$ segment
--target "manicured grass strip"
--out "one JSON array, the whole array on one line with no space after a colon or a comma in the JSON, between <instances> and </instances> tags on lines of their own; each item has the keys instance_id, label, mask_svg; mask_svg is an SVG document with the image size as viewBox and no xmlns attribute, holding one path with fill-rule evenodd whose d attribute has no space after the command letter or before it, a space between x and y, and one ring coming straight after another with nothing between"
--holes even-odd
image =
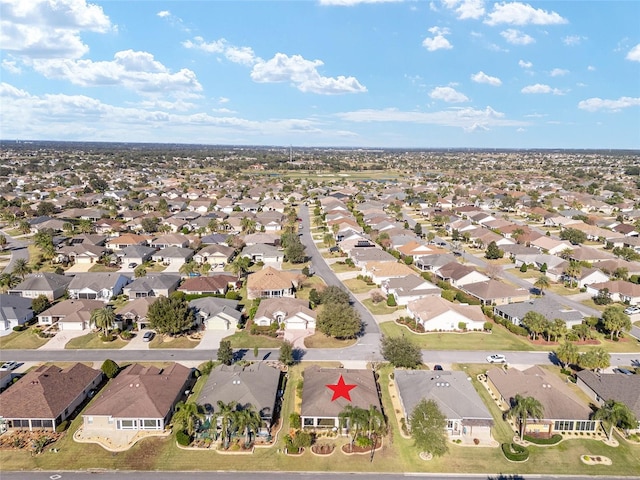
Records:
<instances>
[{"instance_id":1,"label":"manicured grass strip","mask_svg":"<svg viewBox=\"0 0 640 480\"><path fill-rule=\"evenodd\" d=\"M119 349L126 345L126 342L118 338L110 342L104 342L100 339L100 335L94 332L71 339L65 346L65 349Z\"/></svg>"},{"instance_id":2,"label":"manicured grass strip","mask_svg":"<svg viewBox=\"0 0 640 480\"><path fill-rule=\"evenodd\" d=\"M27 328L29 329L19 332L13 332L8 335L0 337L0 349L4 350L13 349L36 349L47 343L48 339L44 339L39 337L32 328Z\"/></svg>"},{"instance_id":3,"label":"manicured grass strip","mask_svg":"<svg viewBox=\"0 0 640 480\"><path fill-rule=\"evenodd\" d=\"M230 341L233 348L252 348L257 346L259 348L280 348L282 341L277 339L262 335L252 335L245 330L236 332L236 333L224 338Z\"/></svg>"},{"instance_id":4,"label":"manicured grass strip","mask_svg":"<svg viewBox=\"0 0 640 480\"><path fill-rule=\"evenodd\" d=\"M356 343L357 339L339 340L329 336L317 331L317 332L310 336L305 338L304 341L305 347L310 348L342 348L350 346Z\"/></svg>"},{"instance_id":5,"label":"manicured grass strip","mask_svg":"<svg viewBox=\"0 0 640 480\"><path fill-rule=\"evenodd\" d=\"M401 307L389 307L386 303L386 299L376 304L370 298L360 301L373 315L385 315L393 313L397 310L401 309Z\"/></svg>"},{"instance_id":6,"label":"manicured grass strip","mask_svg":"<svg viewBox=\"0 0 640 480\"><path fill-rule=\"evenodd\" d=\"M190 340L187 336L182 336L174 337L162 335L156 335L149 344L149 348L186 349L193 348L199 344L199 341Z\"/></svg>"}]
</instances>

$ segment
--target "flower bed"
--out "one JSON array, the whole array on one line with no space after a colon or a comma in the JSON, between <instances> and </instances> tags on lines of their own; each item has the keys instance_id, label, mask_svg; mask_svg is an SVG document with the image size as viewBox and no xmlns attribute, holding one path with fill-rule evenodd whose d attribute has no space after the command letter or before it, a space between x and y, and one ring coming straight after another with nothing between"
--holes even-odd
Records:
<instances>
[{"instance_id":1,"label":"flower bed","mask_svg":"<svg viewBox=\"0 0 640 480\"><path fill-rule=\"evenodd\" d=\"M313 453L317 455L328 455L332 454L335 450L335 445L333 444L316 444L311 447L312 454Z\"/></svg>"}]
</instances>

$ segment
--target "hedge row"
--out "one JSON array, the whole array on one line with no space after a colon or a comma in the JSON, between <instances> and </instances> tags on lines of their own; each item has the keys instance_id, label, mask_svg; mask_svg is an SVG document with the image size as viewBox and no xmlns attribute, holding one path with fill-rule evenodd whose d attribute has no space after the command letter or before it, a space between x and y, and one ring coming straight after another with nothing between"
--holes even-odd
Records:
<instances>
[{"instance_id":1,"label":"hedge row","mask_svg":"<svg viewBox=\"0 0 640 480\"><path fill-rule=\"evenodd\" d=\"M551 438L540 438L527 435L523 436L525 440L531 443L541 445L553 445L559 443L562 439L562 435L558 434L554 434Z\"/></svg>"},{"instance_id":2,"label":"hedge row","mask_svg":"<svg viewBox=\"0 0 640 480\"><path fill-rule=\"evenodd\" d=\"M514 462L522 462L527 460L529 456L529 452L527 448L517 444L511 443L502 443L501 447L504 454L507 459Z\"/></svg>"}]
</instances>

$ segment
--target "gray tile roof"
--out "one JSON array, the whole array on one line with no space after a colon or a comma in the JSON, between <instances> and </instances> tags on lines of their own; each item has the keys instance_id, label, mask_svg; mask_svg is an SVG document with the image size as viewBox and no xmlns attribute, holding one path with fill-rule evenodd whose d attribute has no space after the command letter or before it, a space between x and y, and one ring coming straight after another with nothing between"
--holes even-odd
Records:
<instances>
[{"instance_id":1,"label":"gray tile roof","mask_svg":"<svg viewBox=\"0 0 640 480\"><path fill-rule=\"evenodd\" d=\"M543 315L547 320L552 321L555 319L560 319L568 323L580 323L584 317L579 311L565 307L548 297L538 297L531 301L498 306L494 306L494 311L500 314L501 312L511 319L517 318L521 321L529 311L534 311Z\"/></svg>"},{"instance_id":2,"label":"gray tile roof","mask_svg":"<svg viewBox=\"0 0 640 480\"><path fill-rule=\"evenodd\" d=\"M10 290L13 291L24 291L28 290L33 291L53 291L61 287L66 288L72 280L72 277L70 277L53 273L38 273L29 275L20 283Z\"/></svg>"},{"instance_id":3,"label":"gray tile roof","mask_svg":"<svg viewBox=\"0 0 640 480\"><path fill-rule=\"evenodd\" d=\"M634 412L640 422L640 375L606 374L595 374L589 370L583 370L577 373L577 377L582 381L601 398L605 401L611 399L621 402L628 406L630 410Z\"/></svg>"},{"instance_id":4,"label":"gray tile roof","mask_svg":"<svg viewBox=\"0 0 640 480\"><path fill-rule=\"evenodd\" d=\"M493 420L492 416L473 386L471 380L466 373L458 371L395 370L394 377L406 418L409 417L418 403L423 399L434 400L447 419L474 419Z\"/></svg>"}]
</instances>

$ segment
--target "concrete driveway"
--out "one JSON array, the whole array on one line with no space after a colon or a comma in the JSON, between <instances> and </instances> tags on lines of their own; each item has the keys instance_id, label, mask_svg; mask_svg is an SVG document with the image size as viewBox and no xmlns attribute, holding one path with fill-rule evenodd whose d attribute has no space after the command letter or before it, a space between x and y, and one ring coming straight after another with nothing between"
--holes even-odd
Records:
<instances>
[{"instance_id":1,"label":"concrete driveway","mask_svg":"<svg viewBox=\"0 0 640 480\"><path fill-rule=\"evenodd\" d=\"M64 350L67 342L74 338L82 336L90 333L90 330L80 330L76 331L71 330L67 331L60 331L52 338L45 344L37 350Z\"/></svg>"}]
</instances>

